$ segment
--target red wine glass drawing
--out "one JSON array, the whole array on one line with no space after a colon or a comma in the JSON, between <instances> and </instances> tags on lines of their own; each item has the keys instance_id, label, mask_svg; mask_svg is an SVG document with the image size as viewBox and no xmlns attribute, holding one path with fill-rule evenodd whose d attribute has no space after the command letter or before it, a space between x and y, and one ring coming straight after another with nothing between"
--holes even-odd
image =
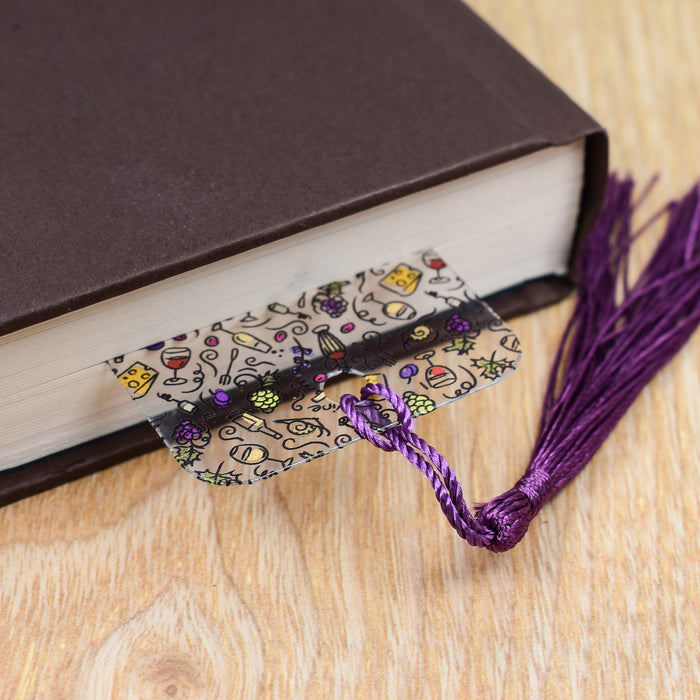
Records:
<instances>
[{"instance_id":1,"label":"red wine glass drawing","mask_svg":"<svg viewBox=\"0 0 700 700\"><path fill-rule=\"evenodd\" d=\"M161 362L168 368L173 370L173 377L166 379L163 384L170 385L174 385L186 383L186 379L177 376L177 371L185 367L189 361L191 356L191 349L184 347L165 348L161 354Z\"/></svg>"},{"instance_id":2,"label":"red wine glass drawing","mask_svg":"<svg viewBox=\"0 0 700 700\"><path fill-rule=\"evenodd\" d=\"M432 269L436 271L436 276L428 280L432 284L440 284L448 282L450 278L441 276L440 271L446 267L446 263L436 252L428 251L422 255L423 262Z\"/></svg>"}]
</instances>

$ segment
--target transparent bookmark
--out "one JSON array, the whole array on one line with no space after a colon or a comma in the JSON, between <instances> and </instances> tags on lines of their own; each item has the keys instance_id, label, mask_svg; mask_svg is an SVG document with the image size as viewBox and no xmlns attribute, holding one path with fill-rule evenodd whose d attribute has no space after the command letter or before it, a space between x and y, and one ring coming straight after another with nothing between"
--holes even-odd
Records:
<instances>
[{"instance_id":1,"label":"transparent bookmark","mask_svg":"<svg viewBox=\"0 0 700 700\"><path fill-rule=\"evenodd\" d=\"M253 483L360 439L336 402L323 391L345 374L362 377L364 381L385 384L401 395L415 417L426 414L441 406L501 380L516 368L520 355L518 340L504 322L431 250L413 257L370 270L266 306L107 361L119 382L126 388L182 467L200 479L219 485ZM364 402L367 418L379 432L397 423L393 409L378 403Z\"/></svg>"}]
</instances>

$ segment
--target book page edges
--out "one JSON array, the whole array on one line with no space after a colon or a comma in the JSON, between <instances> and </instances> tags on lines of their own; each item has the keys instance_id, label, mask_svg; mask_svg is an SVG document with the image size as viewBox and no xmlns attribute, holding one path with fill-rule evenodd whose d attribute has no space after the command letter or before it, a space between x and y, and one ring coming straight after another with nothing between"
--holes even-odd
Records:
<instances>
[{"instance_id":1,"label":"book page edges","mask_svg":"<svg viewBox=\"0 0 700 700\"><path fill-rule=\"evenodd\" d=\"M262 300L282 298L378 263L426 248L426 241L458 265L458 271L483 297L522 281L548 274L565 274L574 225L567 222L578 212L583 163L583 141L568 146L548 149L368 210L230 258L16 332L0 338L0 385L11 396L129 351L258 306ZM518 229L524 226L524 211L536 220L563 209L565 213L560 224L553 224L549 237L535 251ZM493 254L499 238L523 244L523 258L506 277ZM542 170L548 161L555 169Z\"/></svg>"}]
</instances>

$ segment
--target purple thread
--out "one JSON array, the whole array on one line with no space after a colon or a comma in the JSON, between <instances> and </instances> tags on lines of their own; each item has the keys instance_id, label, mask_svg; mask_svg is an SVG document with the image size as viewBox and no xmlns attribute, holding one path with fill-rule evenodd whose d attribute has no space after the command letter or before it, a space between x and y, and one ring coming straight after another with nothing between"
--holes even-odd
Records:
<instances>
[{"instance_id":1,"label":"purple thread","mask_svg":"<svg viewBox=\"0 0 700 700\"><path fill-rule=\"evenodd\" d=\"M471 544L499 552L510 549L521 540L540 508L583 469L644 387L664 364L682 347L700 323L700 184L695 185L679 202L671 202L665 209L668 219L664 235L637 281L630 286L627 274L629 249L637 235L631 232L633 181L610 176L604 205L578 257L579 293L572 316L565 330L553 364L543 404L539 434L527 470L513 488L470 512L458 479L443 456L413 432L413 421L408 406L394 391L384 385L372 384L363 387L360 399L348 394L341 397L340 406L359 435L384 451L399 451L428 478L446 517L459 535ZM377 434L356 404L372 395L383 396L396 410L400 424ZM618 287L624 289L621 301L616 300Z\"/></svg>"}]
</instances>

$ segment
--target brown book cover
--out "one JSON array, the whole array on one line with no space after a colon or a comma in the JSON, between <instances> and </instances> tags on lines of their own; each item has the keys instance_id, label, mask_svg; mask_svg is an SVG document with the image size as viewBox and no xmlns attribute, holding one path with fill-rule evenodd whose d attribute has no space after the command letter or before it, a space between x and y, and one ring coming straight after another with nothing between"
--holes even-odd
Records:
<instances>
[{"instance_id":1,"label":"brown book cover","mask_svg":"<svg viewBox=\"0 0 700 700\"><path fill-rule=\"evenodd\" d=\"M458 0L314 0L245 2L229 0L125 0L121 3L36 0L9 0L0 23L0 143L1 178L0 335L5 334L303 230L552 145L562 145L587 136L586 175L578 234L584 231L602 195L606 171L606 138L600 127ZM157 445L139 426L0 475L0 504L124 459ZM570 282L551 279L511 291L494 302L510 316L559 298Z\"/></svg>"}]
</instances>

